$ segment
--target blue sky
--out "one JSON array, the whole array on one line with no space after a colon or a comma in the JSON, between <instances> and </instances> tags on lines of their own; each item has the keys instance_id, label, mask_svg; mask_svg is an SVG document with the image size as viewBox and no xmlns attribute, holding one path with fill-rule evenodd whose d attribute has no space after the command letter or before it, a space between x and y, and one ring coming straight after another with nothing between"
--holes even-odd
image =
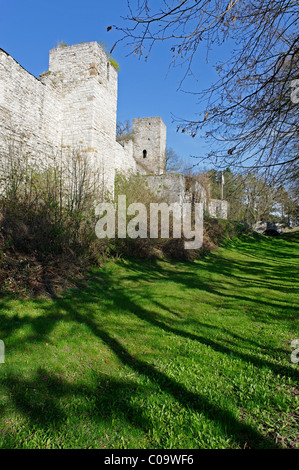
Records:
<instances>
[{"instance_id":1,"label":"blue sky","mask_svg":"<svg viewBox=\"0 0 299 470\"><path fill-rule=\"evenodd\" d=\"M0 27L0 47L7 52L27 70L36 76L48 69L48 51L63 40L69 45L87 41L105 42L110 50L120 34L113 30L107 32L107 27L114 24L120 25L124 24L121 16L127 15L127 0L87 0L83 2L78 0L51 0L47 2L40 0L1 0ZM113 56L120 65L118 100L118 121L131 120L135 117L161 116L167 127L167 145L175 150L188 167L196 163L189 155L204 156L209 149L201 139L195 138L176 132L176 124L172 122L174 115L180 118L194 119L197 109L195 96L177 90L184 71L179 68L173 69L167 74L171 56L169 44L163 43L153 50L147 62L129 54L131 49L120 43L113 52ZM212 66L205 64L205 50L203 49L199 54L195 64L196 80L187 82L190 89L199 91L206 88L216 76Z\"/></svg>"}]
</instances>

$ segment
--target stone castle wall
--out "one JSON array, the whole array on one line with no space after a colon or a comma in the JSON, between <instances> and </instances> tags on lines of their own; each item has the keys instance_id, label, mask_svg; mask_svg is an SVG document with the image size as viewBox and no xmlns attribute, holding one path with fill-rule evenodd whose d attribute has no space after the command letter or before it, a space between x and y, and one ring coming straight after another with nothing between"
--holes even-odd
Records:
<instances>
[{"instance_id":1,"label":"stone castle wall","mask_svg":"<svg viewBox=\"0 0 299 470\"><path fill-rule=\"evenodd\" d=\"M62 156L67 166L70 153L84 154L100 178L103 188L113 193L116 172L137 173L144 175L153 191L162 196L168 202L202 202L206 205L206 192L199 183L185 176L176 174L166 174L166 127L160 117L137 118L133 120L133 139L121 145L116 141L117 98L118 74L101 46L96 41L63 47L56 47L50 51L49 70L40 75L40 80L30 74L8 54L0 48L0 152L8 153L13 148L22 155L29 154L32 158L36 158L37 166L41 166L46 157ZM212 216L227 217L225 201L210 200L209 209Z\"/></svg>"},{"instance_id":2,"label":"stone castle wall","mask_svg":"<svg viewBox=\"0 0 299 470\"><path fill-rule=\"evenodd\" d=\"M28 152L33 155L45 154L50 155L59 148L61 139L60 129L61 111L60 99L56 89L51 86L47 86L25 70L10 56L2 50L0 50L0 151L8 151L8 148L15 147L17 152L20 146L24 152Z\"/></svg>"},{"instance_id":3,"label":"stone castle wall","mask_svg":"<svg viewBox=\"0 0 299 470\"><path fill-rule=\"evenodd\" d=\"M172 174L168 174L160 175L150 175L144 176L145 180L147 181L148 185L153 192L158 195L158 197L170 203L178 203L181 205L183 204L185 196L186 187L185 184L185 179L184 175L178 174Z\"/></svg>"},{"instance_id":4,"label":"stone castle wall","mask_svg":"<svg viewBox=\"0 0 299 470\"><path fill-rule=\"evenodd\" d=\"M53 156L62 152L67 156L72 151L85 153L96 169L103 173L103 182L108 189L113 190L115 171L136 171L136 163L133 157L133 145L120 146L116 141L117 89L117 72L98 43L94 42L65 47L58 47L50 51L49 70L41 75L39 80L25 70L10 56L0 49L0 150L6 152L12 145L23 154L27 153L33 156Z\"/></svg>"}]
</instances>

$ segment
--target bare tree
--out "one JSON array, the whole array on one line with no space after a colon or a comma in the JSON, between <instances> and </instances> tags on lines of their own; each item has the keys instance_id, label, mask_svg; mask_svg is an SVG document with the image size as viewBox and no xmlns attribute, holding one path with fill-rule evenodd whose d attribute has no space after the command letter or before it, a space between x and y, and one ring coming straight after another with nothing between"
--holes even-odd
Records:
<instances>
[{"instance_id":1,"label":"bare tree","mask_svg":"<svg viewBox=\"0 0 299 470\"><path fill-rule=\"evenodd\" d=\"M166 171L168 172L172 172L174 173L183 171L183 163L178 155L174 150L172 147L167 147L166 150Z\"/></svg>"},{"instance_id":2,"label":"bare tree","mask_svg":"<svg viewBox=\"0 0 299 470\"><path fill-rule=\"evenodd\" d=\"M147 58L155 44L167 40L171 53L169 66L182 65L184 70L181 83L182 88L185 78L195 71L198 55L204 51L208 55L212 47L219 47L226 42L232 45L231 55L227 61L217 64L219 79L206 90L192 90L199 102L199 112L196 118L177 121L178 129L195 137L200 129L207 129L206 137L214 143L208 157L217 168L233 167L240 168L252 167L264 169L266 173L275 173L290 176L298 172L299 68L299 36L298 32L299 4L297 0L254 0L250 2L243 0L186 0L134 1L128 0L127 27L114 26L122 33L119 41L124 41L131 46L132 53ZM207 156L197 156L196 165L200 165Z\"/></svg>"},{"instance_id":3,"label":"bare tree","mask_svg":"<svg viewBox=\"0 0 299 470\"><path fill-rule=\"evenodd\" d=\"M116 129L116 141L122 145L130 140L134 140L134 137L132 128L131 123L127 120L128 121L121 122L117 122Z\"/></svg>"}]
</instances>

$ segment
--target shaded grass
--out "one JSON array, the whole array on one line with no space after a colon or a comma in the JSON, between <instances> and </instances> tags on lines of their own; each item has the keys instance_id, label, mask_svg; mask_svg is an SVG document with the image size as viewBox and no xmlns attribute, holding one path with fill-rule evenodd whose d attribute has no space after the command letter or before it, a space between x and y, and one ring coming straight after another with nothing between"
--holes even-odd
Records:
<instances>
[{"instance_id":1,"label":"shaded grass","mask_svg":"<svg viewBox=\"0 0 299 470\"><path fill-rule=\"evenodd\" d=\"M228 241L227 246L201 260L193 262L170 262L155 260L119 260L93 272L88 282L58 298L49 299L19 300L6 297L0 300L0 337L6 344L6 363L0 365L0 447L19 448L243 448L297 447L298 443L298 365L290 363L291 341L299 337L297 317L298 307L298 246L282 238L272 239L257 235Z\"/></svg>"}]
</instances>

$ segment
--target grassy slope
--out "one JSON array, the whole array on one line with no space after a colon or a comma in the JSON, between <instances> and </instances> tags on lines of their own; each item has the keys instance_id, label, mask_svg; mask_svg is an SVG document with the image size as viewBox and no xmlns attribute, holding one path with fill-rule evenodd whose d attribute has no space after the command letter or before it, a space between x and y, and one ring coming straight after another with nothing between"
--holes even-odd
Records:
<instances>
[{"instance_id":1,"label":"grassy slope","mask_svg":"<svg viewBox=\"0 0 299 470\"><path fill-rule=\"evenodd\" d=\"M298 365L290 362L290 342L299 336L297 319L298 305L298 244L281 239L258 238L231 241L229 245L203 260L190 263L151 261L121 261L110 263L101 271L96 272L85 286L68 292L63 298L31 300L0 299L0 336L6 343L6 364L0 364L0 446L5 447L163 448L294 447L298 444L296 417L298 409Z\"/></svg>"}]
</instances>

